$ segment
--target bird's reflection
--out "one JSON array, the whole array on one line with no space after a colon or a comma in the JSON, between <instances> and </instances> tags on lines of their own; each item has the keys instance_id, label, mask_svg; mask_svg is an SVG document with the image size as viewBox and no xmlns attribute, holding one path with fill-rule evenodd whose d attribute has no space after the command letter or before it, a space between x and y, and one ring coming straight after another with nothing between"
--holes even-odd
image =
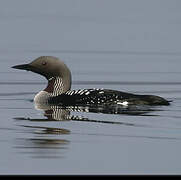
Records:
<instances>
[{"instance_id":1,"label":"bird's reflection","mask_svg":"<svg viewBox=\"0 0 181 180\"><path fill-rule=\"evenodd\" d=\"M160 111L158 108L156 109L152 107L148 106L126 106L128 107L120 106L60 106L44 104L35 104L35 109L39 110L43 110L45 118L39 119L35 118L31 118L17 117L13 119L20 120L39 121L70 121L68 120L76 121L95 122L103 123L124 124L120 122L115 122L114 120L110 121L96 120L91 119L86 116L86 113L99 113L104 114L123 115L143 116L157 116L149 113L155 111ZM76 115L72 115L71 113L73 112L85 112L84 116ZM127 122L126 125L128 125Z\"/></svg>"},{"instance_id":2,"label":"bird's reflection","mask_svg":"<svg viewBox=\"0 0 181 180\"><path fill-rule=\"evenodd\" d=\"M44 112L44 116L47 117L47 120L57 120L61 121L66 120L77 120L92 121L85 116L79 116L71 115L71 112L80 112L93 113L112 114L116 114L120 115L122 114L126 115L143 116L149 116L149 114L148 113L157 110L149 106L118 106L120 105L114 106L61 106L42 104L35 104L35 108L38 110L43 110Z\"/></svg>"},{"instance_id":3,"label":"bird's reflection","mask_svg":"<svg viewBox=\"0 0 181 180\"><path fill-rule=\"evenodd\" d=\"M115 107L100 107L102 106L96 107L91 106L89 107L78 107L74 106L68 107L54 106L56 105L51 106L43 104L35 104L35 108L39 110L43 110L44 116L45 118L38 119L36 118L31 118L17 117L13 119L20 120L26 120L35 122L56 121L80 121L84 122L103 123L116 124L128 126L144 126L142 125L138 125L133 123L117 121L114 121L114 119L108 120L103 120L91 119L86 117L86 113L93 113L112 114L116 114L120 115L122 114L126 115L143 116L149 116L148 113L154 111L154 109L147 107L135 107L137 106L129 107L123 107L119 106ZM27 137L21 138L16 139L16 148L21 150L20 152L24 154L29 154L33 157L40 158L58 158L64 157L64 153L68 148L70 142L65 135L70 135L71 131L67 129L55 127L49 127L52 125L47 126L29 125L22 125L18 125L24 128L22 133L27 132L27 127L30 132L32 137ZM85 112L84 116L74 115L70 114L73 112Z\"/></svg>"},{"instance_id":4,"label":"bird's reflection","mask_svg":"<svg viewBox=\"0 0 181 180\"><path fill-rule=\"evenodd\" d=\"M65 139L65 136L63 139L62 136L70 134L70 131L66 129L60 128L53 128L49 127L37 126L21 125L21 126L26 128L23 132L28 128L29 131L32 130L32 134L34 134L34 137L21 138L17 138L16 140L16 144L15 148L18 149L21 154L27 154L31 156L33 158L60 158L64 157L64 155L69 146L70 141Z\"/></svg>"}]
</instances>

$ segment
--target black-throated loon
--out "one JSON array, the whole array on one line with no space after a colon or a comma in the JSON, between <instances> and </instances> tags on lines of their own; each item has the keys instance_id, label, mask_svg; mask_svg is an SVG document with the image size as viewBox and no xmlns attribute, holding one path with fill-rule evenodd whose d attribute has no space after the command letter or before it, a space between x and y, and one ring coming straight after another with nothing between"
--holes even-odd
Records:
<instances>
[{"instance_id":1,"label":"black-throated loon","mask_svg":"<svg viewBox=\"0 0 181 180\"><path fill-rule=\"evenodd\" d=\"M121 105L125 106L132 105L169 105L169 101L168 101L161 97L153 95L140 95L122 92L121 91L105 89L89 89L71 90L71 73L68 67L60 60L56 57L50 56L41 56L36 59L28 64L16 65L11 68L26 70L34 72L39 74L43 76L48 80L48 84L46 88L38 93L34 98L35 103L43 103L54 104L64 106L72 106L77 105L75 106L103 105Z\"/></svg>"}]
</instances>

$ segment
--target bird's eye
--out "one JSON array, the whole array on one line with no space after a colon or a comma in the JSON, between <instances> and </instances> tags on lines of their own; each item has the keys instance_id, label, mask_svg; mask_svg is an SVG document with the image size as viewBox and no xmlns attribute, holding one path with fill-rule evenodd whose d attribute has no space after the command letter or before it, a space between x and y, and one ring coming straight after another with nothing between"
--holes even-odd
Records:
<instances>
[{"instance_id":1,"label":"bird's eye","mask_svg":"<svg viewBox=\"0 0 181 180\"><path fill-rule=\"evenodd\" d=\"M44 60L42 63L42 65L46 65L47 64Z\"/></svg>"}]
</instances>

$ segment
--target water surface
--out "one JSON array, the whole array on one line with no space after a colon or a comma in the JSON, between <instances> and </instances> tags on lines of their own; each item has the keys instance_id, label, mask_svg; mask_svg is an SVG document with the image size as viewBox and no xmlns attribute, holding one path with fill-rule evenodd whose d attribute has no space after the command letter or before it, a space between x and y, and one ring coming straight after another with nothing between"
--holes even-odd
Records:
<instances>
[{"instance_id":1,"label":"water surface","mask_svg":"<svg viewBox=\"0 0 181 180\"><path fill-rule=\"evenodd\" d=\"M180 156L181 142L181 100L180 95L181 83L180 79L181 73L180 29L181 5L179 1L129 1L80 1L32 1L28 2L20 1L2 1L0 7L1 12L0 19L1 28L0 35L1 40L0 45L0 115L0 142L1 146L0 161L0 174L181 174L181 160ZM71 69L73 80L72 89L91 88L106 88L141 94L149 94L158 95L172 101L171 106L146 107L130 109L118 109L117 113L99 112L78 109L74 111L67 109L61 109L57 107L49 111L37 110L32 101L36 93L43 89L46 85L46 79L36 74L29 72L10 69L11 66L23 63L27 63L41 55L52 55L61 58ZM45 4L43 9L41 3Z\"/></svg>"}]
</instances>

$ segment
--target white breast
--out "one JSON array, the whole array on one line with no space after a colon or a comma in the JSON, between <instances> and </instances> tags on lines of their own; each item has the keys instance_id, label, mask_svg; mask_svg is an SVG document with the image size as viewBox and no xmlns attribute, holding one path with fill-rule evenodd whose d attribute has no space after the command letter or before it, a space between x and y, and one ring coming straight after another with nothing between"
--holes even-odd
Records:
<instances>
[{"instance_id":1,"label":"white breast","mask_svg":"<svg viewBox=\"0 0 181 180\"><path fill-rule=\"evenodd\" d=\"M35 103L48 103L48 100L51 96L51 94L45 91L40 91L39 93L35 95L34 100Z\"/></svg>"}]
</instances>

